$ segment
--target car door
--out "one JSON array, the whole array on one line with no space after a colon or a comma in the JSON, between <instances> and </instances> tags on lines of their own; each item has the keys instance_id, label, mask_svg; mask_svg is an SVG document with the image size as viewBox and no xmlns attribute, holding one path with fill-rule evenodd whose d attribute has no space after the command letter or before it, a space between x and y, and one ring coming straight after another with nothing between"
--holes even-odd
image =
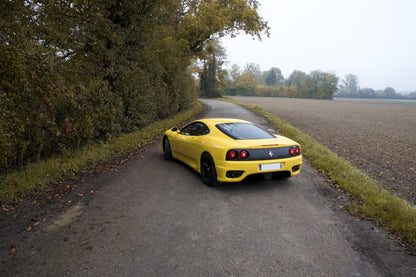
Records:
<instances>
[{"instance_id":1,"label":"car door","mask_svg":"<svg viewBox=\"0 0 416 277\"><path fill-rule=\"evenodd\" d=\"M202 153L206 135L208 135L209 131L208 127L204 123L200 122L193 122L185 127L181 130L177 137L176 144L177 151L180 156L181 160L193 168L197 170L199 164L199 160Z\"/></svg>"}]
</instances>

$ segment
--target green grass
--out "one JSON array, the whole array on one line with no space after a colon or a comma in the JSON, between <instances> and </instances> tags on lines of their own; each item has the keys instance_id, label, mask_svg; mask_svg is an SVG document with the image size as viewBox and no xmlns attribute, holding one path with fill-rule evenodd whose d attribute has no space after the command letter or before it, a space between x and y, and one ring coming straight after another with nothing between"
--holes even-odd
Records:
<instances>
[{"instance_id":1,"label":"green grass","mask_svg":"<svg viewBox=\"0 0 416 277\"><path fill-rule=\"evenodd\" d=\"M396 233L410 243L416 243L416 206L388 191L383 186L355 167L350 163L331 151L308 135L304 133L287 122L264 110L259 107L241 103L237 101L229 99L223 99L237 104L254 111L263 117L275 128L283 135L295 140L301 144L304 156L309 160L313 167L323 172L332 182L336 184L352 198L352 202L346 207L351 213L360 215L364 218L370 218L378 224L384 225L388 230Z\"/></svg>"},{"instance_id":2,"label":"green grass","mask_svg":"<svg viewBox=\"0 0 416 277\"><path fill-rule=\"evenodd\" d=\"M128 134L123 134L116 138L104 143L98 143L94 145L90 145L74 151L71 154L33 163L27 166L25 169L16 171L0 178L0 201L4 203L9 203L14 202L32 193L45 190L52 184L57 182L63 178L72 176L84 170L92 168L109 159L118 153L125 151L131 151L152 140L165 130L171 127L179 124L189 119L202 110L202 104L198 102L194 107L190 109L177 114L167 119L155 122L143 128Z\"/></svg>"}]
</instances>

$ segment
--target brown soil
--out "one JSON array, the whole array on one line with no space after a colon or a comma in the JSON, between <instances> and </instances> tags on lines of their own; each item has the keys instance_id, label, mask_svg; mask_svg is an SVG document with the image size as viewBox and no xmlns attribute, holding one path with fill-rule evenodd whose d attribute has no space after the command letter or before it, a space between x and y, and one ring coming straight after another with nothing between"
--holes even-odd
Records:
<instances>
[{"instance_id":1,"label":"brown soil","mask_svg":"<svg viewBox=\"0 0 416 277\"><path fill-rule=\"evenodd\" d=\"M257 105L285 120L297 127L339 155L398 195L416 203L416 102L410 102L387 100L348 99L321 100L307 99L248 97L235 97L236 100L253 105Z\"/></svg>"}]
</instances>

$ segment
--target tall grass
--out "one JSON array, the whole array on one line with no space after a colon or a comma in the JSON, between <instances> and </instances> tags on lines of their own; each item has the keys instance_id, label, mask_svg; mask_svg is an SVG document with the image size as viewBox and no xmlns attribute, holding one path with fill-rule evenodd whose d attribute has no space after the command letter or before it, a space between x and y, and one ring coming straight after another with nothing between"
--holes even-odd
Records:
<instances>
[{"instance_id":1,"label":"tall grass","mask_svg":"<svg viewBox=\"0 0 416 277\"><path fill-rule=\"evenodd\" d=\"M304 133L287 122L264 110L259 107L241 103L235 100L225 99L254 111L263 117L275 128L283 135L295 140L301 144L303 153L311 163L313 167L324 172L332 182L336 183L342 189L352 198L352 203L347 206L348 210L354 214L358 214L365 218L370 218L378 224L382 224L389 230L397 234L406 240L411 243L416 243L416 206L388 191L383 186L355 167L350 163L331 151L308 135Z\"/></svg>"},{"instance_id":2,"label":"tall grass","mask_svg":"<svg viewBox=\"0 0 416 277\"><path fill-rule=\"evenodd\" d=\"M184 121L189 119L202 110L202 104L199 102L190 109L177 114L167 119L155 122L143 128L128 134L123 134L107 142L98 143L94 145L90 145L74 151L70 154L33 163L22 170L18 170L11 173L0 178L0 202L7 203L13 202L31 193L45 190L49 185L58 181L63 178L72 176L84 170L94 167L110 158L120 152L133 150L143 144L152 140L158 135L165 130Z\"/></svg>"}]
</instances>

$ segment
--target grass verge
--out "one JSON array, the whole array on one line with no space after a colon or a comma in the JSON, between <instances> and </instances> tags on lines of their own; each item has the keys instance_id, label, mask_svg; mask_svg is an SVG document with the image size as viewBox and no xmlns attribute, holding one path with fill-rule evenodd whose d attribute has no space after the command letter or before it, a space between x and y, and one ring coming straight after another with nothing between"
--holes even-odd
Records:
<instances>
[{"instance_id":1,"label":"grass verge","mask_svg":"<svg viewBox=\"0 0 416 277\"><path fill-rule=\"evenodd\" d=\"M90 145L74 151L70 155L62 156L30 164L25 169L16 171L0 178L0 202L7 203L13 202L29 194L46 189L51 184L57 182L63 178L72 176L82 171L93 167L107 160L120 152L133 150L143 144L150 141L165 130L171 127L189 119L202 110L202 105L199 101L193 108L179 113L167 119L152 123L145 127L128 134L123 134L107 142L98 143L94 145Z\"/></svg>"},{"instance_id":2,"label":"grass verge","mask_svg":"<svg viewBox=\"0 0 416 277\"><path fill-rule=\"evenodd\" d=\"M416 206L386 190L383 186L355 167L350 163L331 151L326 147L320 144L315 140L287 122L268 112L256 106L245 104L228 98L220 100L229 101L249 109L259 114L263 117L275 128L283 135L295 140L301 144L303 153L311 163L313 167L324 172L334 184L335 183L349 195L352 197L352 203L346 207L351 213L360 215L364 218L369 218L373 220L378 224L384 225L386 229L395 233L410 243L416 244Z\"/></svg>"}]
</instances>

